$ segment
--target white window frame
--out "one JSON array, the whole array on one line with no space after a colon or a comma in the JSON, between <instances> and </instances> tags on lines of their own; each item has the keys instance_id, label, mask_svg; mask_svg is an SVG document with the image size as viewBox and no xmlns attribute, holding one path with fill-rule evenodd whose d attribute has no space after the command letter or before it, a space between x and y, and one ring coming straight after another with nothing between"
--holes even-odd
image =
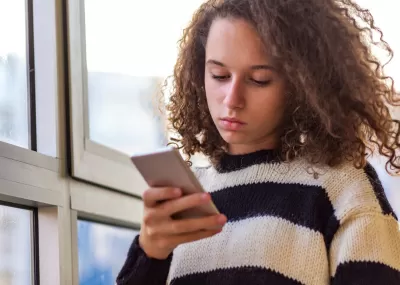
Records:
<instances>
[{"instance_id":1,"label":"white window frame","mask_svg":"<svg viewBox=\"0 0 400 285\"><path fill-rule=\"evenodd\" d=\"M138 196L142 194L147 185L139 173L131 162L129 156L118 151L104 146L89 139L88 99L86 58L85 37L85 23L84 1L78 0L68 0L69 60L70 94L70 118L72 154L72 175L79 179L121 191Z\"/></svg>"},{"instance_id":2,"label":"white window frame","mask_svg":"<svg viewBox=\"0 0 400 285\"><path fill-rule=\"evenodd\" d=\"M64 170L63 149L59 148L55 157L36 152L0 141L0 202L9 203L37 208L38 218L38 231L39 240L33 243L39 245L39 268L41 285L60 284L70 284L68 269L72 271L68 266L71 260L70 247L68 243L68 235L62 235L58 229L64 229L69 225L61 215L62 211L69 210L68 187L68 182L63 176ZM35 54L36 84L36 95L40 102L47 99L53 103L53 114L41 112L40 107L35 109L44 117L37 121L38 149L50 150L49 144L43 144L46 135L52 135L51 140L57 141L59 137L63 132L62 124L59 120L59 103L57 99L59 94L59 87L63 84L59 80L62 76L62 67L59 63L60 42L57 33L60 26L56 16L61 10L61 1L45 0L33 0ZM54 128L45 128L45 115L49 119L57 119ZM54 63L53 68L48 65L49 61ZM53 219L48 219L48 213L52 214ZM52 250L48 248L49 243L53 246Z\"/></svg>"},{"instance_id":3,"label":"white window frame","mask_svg":"<svg viewBox=\"0 0 400 285\"><path fill-rule=\"evenodd\" d=\"M0 163L1 167L0 176L0 196L3 201L14 202L20 199L27 200L22 203L29 206L38 205L45 205L62 206L62 198L61 194L63 185L60 181L59 172L60 168L58 159L47 157L38 153L5 143L0 142Z\"/></svg>"}]
</instances>

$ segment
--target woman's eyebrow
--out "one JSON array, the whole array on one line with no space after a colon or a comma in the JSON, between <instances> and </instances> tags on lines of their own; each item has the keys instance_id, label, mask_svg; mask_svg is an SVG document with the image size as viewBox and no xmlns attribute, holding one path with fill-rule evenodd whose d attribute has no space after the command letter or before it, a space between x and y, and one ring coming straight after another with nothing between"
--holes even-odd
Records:
<instances>
[{"instance_id":1,"label":"woman's eyebrow","mask_svg":"<svg viewBox=\"0 0 400 285\"><path fill-rule=\"evenodd\" d=\"M251 69L256 70L264 69L269 70L274 70L276 69L272 66L267 64L262 64L260 65L254 65L250 67ZM211 65L217 65L222 67L226 67L227 66L223 63L219 61L213 59L209 59L206 64Z\"/></svg>"}]
</instances>

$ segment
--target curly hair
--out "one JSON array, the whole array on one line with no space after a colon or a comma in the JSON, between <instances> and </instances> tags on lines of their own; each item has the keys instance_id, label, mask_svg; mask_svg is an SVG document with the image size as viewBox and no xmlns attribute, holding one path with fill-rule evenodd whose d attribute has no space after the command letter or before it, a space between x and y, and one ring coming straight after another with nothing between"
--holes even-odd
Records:
<instances>
[{"instance_id":1,"label":"curly hair","mask_svg":"<svg viewBox=\"0 0 400 285\"><path fill-rule=\"evenodd\" d=\"M205 3L196 11L179 44L180 48L178 59L174 68L173 81L170 100L167 108L172 129L180 136L176 140L179 146L188 157L198 152L202 153L209 157L213 163L217 163L227 147L212 120L207 104L204 85L205 61L205 47L210 27L214 19L227 17L244 19L253 25L263 41L267 52L278 65L279 70L286 80L289 94L279 151L283 159L287 161L302 157L312 164L328 165L333 167L347 160L353 162L355 167L360 168L366 166L368 150L371 154L375 148L387 159L386 168L388 172L400 173L400 156L398 152L400 144L400 121L393 119L390 110L391 106L400 106L399 93L395 90L393 78L384 75L384 65L372 54L372 47L377 47L387 52L391 60L394 52L383 38L381 30L375 26L371 13L350 0L210 0ZM379 41L374 41L374 33L378 33L380 37Z\"/></svg>"}]
</instances>

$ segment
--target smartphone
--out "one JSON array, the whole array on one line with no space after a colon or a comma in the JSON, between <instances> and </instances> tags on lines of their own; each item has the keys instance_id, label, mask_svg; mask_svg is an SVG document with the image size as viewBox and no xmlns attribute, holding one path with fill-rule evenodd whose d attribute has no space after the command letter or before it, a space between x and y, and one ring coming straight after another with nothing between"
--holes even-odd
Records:
<instances>
[{"instance_id":1,"label":"smartphone","mask_svg":"<svg viewBox=\"0 0 400 285\"><path fill-rule=\"evenodd\" d=\"M172 187L180 188L184 195L205 192L201 185L192 171L182 157L177 149L172 147L166 147L151 153L136 155L131 157L132 162L150 187ZM212 202L193 208L188 209L174 215L173 218L178 219L203 217L220 213L214 203Z\"/></svg>"}]
</instances>

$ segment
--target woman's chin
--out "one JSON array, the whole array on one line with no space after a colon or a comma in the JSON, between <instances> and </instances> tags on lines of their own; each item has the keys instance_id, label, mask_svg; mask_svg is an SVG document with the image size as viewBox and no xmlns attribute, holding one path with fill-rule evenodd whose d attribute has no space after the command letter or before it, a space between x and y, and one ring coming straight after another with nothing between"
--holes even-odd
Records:
<instances>
[{"instance_id":1,"label":"woman's chin","mask_svg":"<svg viewBox=\"0 0 400 285\"><path fill-rule=\"evenodd\" d=\"M226 143L231 144L245 144L246 142L246 138L243 133L227 131L221 131L220 134L222 138Z\"/></svg>"}]
</instances>

